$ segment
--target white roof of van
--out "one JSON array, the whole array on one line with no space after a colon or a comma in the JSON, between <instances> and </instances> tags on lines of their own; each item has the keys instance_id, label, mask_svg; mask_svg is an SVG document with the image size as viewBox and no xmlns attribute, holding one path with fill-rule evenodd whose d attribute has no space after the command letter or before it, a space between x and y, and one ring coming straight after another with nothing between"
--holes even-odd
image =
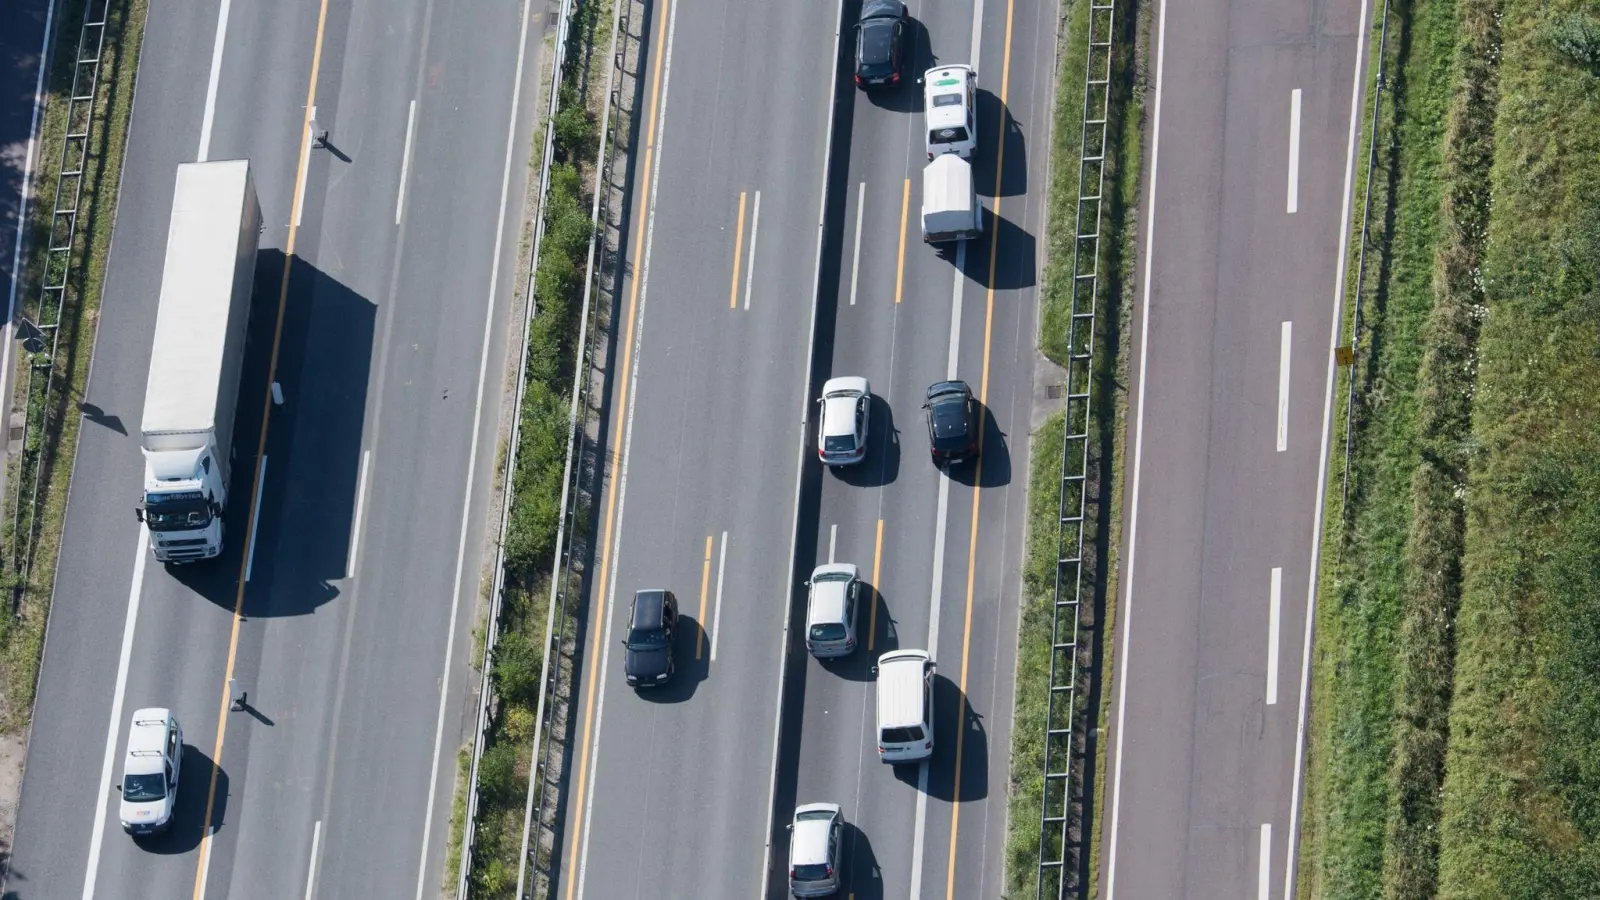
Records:
<instances>
[{"instance_id":1,"label":"white roof of van","mask_svg":"<svg viewBox=\"0 0 1600 900\"><path fill-rule=\"evenodd\" d=\"M968 210L973 198L973 187L971 165L957 154L948 153L937 156L924 170L923 199L923 212L941 212L953 210Z\"/></svg>"},{"instance_id":2,"label":"white roof of van","mask_svg":"<svg viewBox=\"0 0 1600 900\"><path fill-rule=\"evenodd\" d=\"M879 657L876 689L877 697L877 721L880 728L906 727L922 724L924 720L922 689L924 666L931 657L926 650L896 650Z\"/></svg>"},{"instance_id":3,"label":"white roof of van","mask_svg":"<svg viewBox=\"0 0 1600 900\"><path fill-rule=\"evenodd\" d=\"M926 71L924 78L925 108L926 124L929 130L944 127L964 126L966 122L965 106L967 81L972 70L967 66L946 66ZM961 97L961 102L944 105L935 104L934 97L953 93Z\"/></svg>"},{"instance_id":4,"label":"white roof of van","mask_svg":"<svg viewBox=\"0 0 1600 900\"><path fill-rule=\"evenodd\" d=\"M214 427L242 219L247 201L248 160L204 162L178 165L144 409L142 430L160 432L202 432Z\"/></svg>"}]
</instances>

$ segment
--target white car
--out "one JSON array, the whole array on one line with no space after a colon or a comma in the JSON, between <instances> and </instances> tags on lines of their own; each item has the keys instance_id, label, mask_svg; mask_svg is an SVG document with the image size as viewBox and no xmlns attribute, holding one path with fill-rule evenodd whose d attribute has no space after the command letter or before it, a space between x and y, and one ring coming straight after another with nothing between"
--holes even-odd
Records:
<instances>
[{"instance_id":1,"label":"white car","mask_svg":"<svg viewBox=\"0 0 1600 900\"><path fill-rule=\"evenodd\" d=\"M976 123L976 72L972 67L964 65L947 65L927 70L923 75L927 157L930 161L943 153L955 153L966 159L971 159L977 146Z\"/></svg>"},{"instance_id":2,"label":"white car","mask_svg":"<svg viewBox=\"0 0 1600 900\"><path fill-rule=\"evenodd\" d=\"M818 433L818 455L823 464L831 466L857 464L865 459L870 420L871 390L867 379L857 376L830 378L823 386L822 396L818 401L822 408Z\"/></svg>"},{"instance_id":3,"label":"white car","mask_svg":"<svg viewBox=\"0 0 1600 900\"><path fill-rule=\"evenodd\" d=\"M125 832L137 836L165 831L171 824L180 774L183 743L181 727L169 710L164 708L142 708L133 713L124 765L124 778L118 789L122 795L118 815Z\"/></svg>"},{"instance_id":4,"label":"white car","mask_svg":"<svg viewBox=\"0 0 1600 900\"><path fill-rule=\"evenodd\" d=\"M797 807L790 827L790 846L789 885L793 897L830 896L838 892L841 884L841 857L843 821L841 806L833 803L813 803Z\"/></svg>"}]
</instances>

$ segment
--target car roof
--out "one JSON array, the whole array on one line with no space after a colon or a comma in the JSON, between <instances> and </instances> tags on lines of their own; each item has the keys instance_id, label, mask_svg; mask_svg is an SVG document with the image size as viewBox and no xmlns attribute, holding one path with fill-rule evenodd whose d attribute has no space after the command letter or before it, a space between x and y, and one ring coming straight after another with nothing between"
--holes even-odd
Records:
<instances>
[{"instance_id":1,"label":"car roof","mask_svg":"<svg viewBox=\"0 0 1600 900\"><path fill-rule=\"evenodd\" d=\"M162 771L164 766L163 756L170 711L165 708L150 707L136 710L132 717L127 749L125 772L129 774L154 774Z\"/></svg>"},{"instance_id":2,"label":"car roof","mask_svg":"<svg viewBox=\"0 0 1600 900\"><path fill-rule=\"evenodd\" d=\"M903 727L921 724L925 712L922 708L922 681L925 665L930 659L928 652L921 650L899 650L881 655L878 662L877 685L877 717L880 728Z\"/></svg>"},{"instance_id":3,"label":"car roof","mask_svg":"<svg viewBox=\"0 0 1600 900\"><path fill-rule=\"evenodd\" d=\"M860 51L862 62L869 64L885 63L889 61L894 35L892 21L882 17L863 21L860 32Z\"/></svg>"},{"instance_id":4,"label":"car roof","mask_svg":"<svg viewBox=\"0 0 1600 900\"><path fill-rule=\"evenodd\" d=\"M840 813L840 805L828 803L813 803L798 807L795 812L791 848L791 865L811 865L828 863L828 840L831 823Z\"/></svg>"},{"instance_id":5,"label":"car roof","mask_svg":"<svg viewBox=\"0 0 1600 900\"><path fill-rule=\"evenodd\" d=\"M808 615L809 623L843 623L844 613L848 584L858 576L857 567L852 564L831 564L817 567L812 576L812 588Z\"/></svg>"},{"instance_id":6,"label":"car roof","mask_svg":"<svg viewBox=\"0 0 1600 900\"><path fill-rule=\"evenodd\" d=\"M631 627L643 629L657 629L662 627L666 592L662 589L649 589L636 592L631 615Z\"/></svg>"},{"instance_id":7,"label":"car roof","mask_svg":"<svg viewBox=\"0 0 1600 900\"><path fill-rule=\"evenodd\" d=\"M966 116L965 109L966 82L971 69L966 66L947 66L928 70L924 75L925 93L925 112L928 129L965 125ZM932 97L952 93L962 96L962 103L943 106L935 106Z\"/></svg>"}]
</instances>

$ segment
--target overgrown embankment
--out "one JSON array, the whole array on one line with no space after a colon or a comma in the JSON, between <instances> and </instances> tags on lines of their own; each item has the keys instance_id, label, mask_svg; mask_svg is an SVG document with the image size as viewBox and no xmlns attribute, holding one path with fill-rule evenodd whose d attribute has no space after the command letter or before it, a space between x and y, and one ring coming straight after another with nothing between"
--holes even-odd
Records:
<instances>
[{"instance_id":1,"label":"overgrown embankment","mask_svg":"<svg viewBox=\"0 0 1600 900\"><path fill-rule=\"evenodd\" d=\"M544 659L552 567L554 563L569 430L569 410L575 386L579 319L592 225L590 218L599 122L590 98L584 95L584 68L605 3L596 0L579 4L573 11L560 85L549 186L541 205L544 227L532 280L533 315L527 336L527 364L514 469L508 487L508 524L503 546L505 586L490 673L492 691L491 718L478 767L478 803L468 891L472 899L515 898L525 809L535 751L533 741ZM463 752L462 767L470 764L470 754ZM535 140L542 147L542 122Z\"/></svg>"},{"instance_id":2,"label":"overgrown embankment","mask_svg":"<svg viewBox=\"0 0 1600 900\"><path fill-rule=\"evenodd\" d=\"M1325 549L1301 891L1306 897L1584 897L1600 891L1600 817L1592 800L1600 778L1600 570L1600 358L1600 21L1573 2L1538 4L1521 0L1409 0L1391 9L1393 115L1381 120L1371 253L1383 261L1364 288L1370 317L1358 363L1351 493L1343 528L1330 528ZM1329 515L1339 512L1336 473Z\"/></svg>"}]
</instances>

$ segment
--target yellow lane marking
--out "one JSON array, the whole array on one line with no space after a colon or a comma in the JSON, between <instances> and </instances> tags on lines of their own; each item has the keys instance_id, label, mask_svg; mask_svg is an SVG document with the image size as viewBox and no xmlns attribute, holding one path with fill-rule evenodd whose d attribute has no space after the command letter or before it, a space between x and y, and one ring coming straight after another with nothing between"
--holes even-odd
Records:
<instances>
[{"instance_id":1,"label":"yellow lane marking","mask_svg":"<svg viewBox=\"0 0 1600 900\"><path fill-rule=\"evenodd\" d=\"M273 340L269 358L268 389L265 395L247 518L249 522L243 544L246 549L241 558L226 664L223 676L217 728L213 751L193 892L193 900L200 900L208 855L211 849L210 829L223 750L228 711L232 699L228 687L235 668L243 599L246 585L245 572L249 562L248 548L253 541L257 523L254 509L260 498L259 484L262 477L262 463L272 408L270 386L275 380L297 229L310 144L311 112L313 108L327 11L327 0L321 1L307 96L300 137L300 150L291 216L284 253L284 261Z\"/></svg>"},{"instance_id":2,"label":"yellow lane marking","mask_svg":"<svg viewBox=\"0 0 1600 900\"><path fill-rule=\"evenodd\" d=\"M713 541L712 536L708 535L705 542L702 576L697 634L696 639L696 660L701 659L704 639L706 631L705 622Z\"/></svg>"},{"instance_id":3,"label":"yellow lane marking","mask_svg":"<svg viewBox=\"0 0 1600 900\"><path fill-rule=\"evenodd\" d=\"M730 309L737 309L738 290L742 247L743 225L745 216L747 197L747 192L741 192L739 196L739 203L736 230L736 240L733 257L733 265L730 292Z\"/></svg>"},{"instance_id":4,"label":"yellow lane marking","mask_svg":"<svg viewBox=\"0 0 1600 900\"><path fill-rule=\"evenodd\" d=\"M583 733L576 795L571 807L573 814L573 838L567 873L567 900L575 896L577 867L583 822L583 805L580 800L584 795L588 772L597 672L604 617L618 482L620 442L613 438L608 467L612 473L609 486L598 592L595 596L595 613L589 620L594 632L586 690ZM661 19L657 21L658 37L653 70L647 141L639 191L635 196L642 198L639 223L645 222L650 195L649 186L660 91L663 52L666 32L666 16L671 0L663 0ZM626 398L634 337L640 283L637 271L630 292L627 337L624 348L613 435L621 435L627 405ZM646 228L640 226L635 244L634 260L641 259Z\"/></svg>"},{"instance_id":5,"label":"yellow lane marking","mask_svg":"<svg viewBox=\"0 0 1600 900\"><path fill-rule=\"evenodd\" d=\"M902 215L900 227L895 296L896 304L901 303L902 293L907 221L909 205L910 179L906 178L904 184L902 202Z\"/></svg>"},{"instance_id":6,"label":"yellow lane marking","mask_svg":"<svg viewBox=\"0 0 1600 900\"><path fill-rule=\"evenodd\" d=\"M870 616L867 648L870 653L874 649L875 640L878 602L881 596L878 590L884 523L881 518L877 521L872 581L871 587L873 592Z\"/></svg>"},{"instance_id":7,"label":"yellow lane marking","mask_svg":"<svg viewBox=\"0 0 1600 900\"><path fill-rule=\"evenodd\" d=\"M1004 160L1005 108L1008 94L1014 0L1007 0L1007 9L1000 95L1001 118L997 147L997 161L994 198L994 228L991 238L980 389L979 458L975 468L973 505L970 527L962 649L958 693L960 707L958 712L951 826L947 871L946 900L954 899L954 876L959 823L964 737L966 729L968 671L974 592L974 573L981 495L982 449L987 413L987 390L989 377L995 278L1001 202L1001 190Z\"/></svg>"}]
</instances>

